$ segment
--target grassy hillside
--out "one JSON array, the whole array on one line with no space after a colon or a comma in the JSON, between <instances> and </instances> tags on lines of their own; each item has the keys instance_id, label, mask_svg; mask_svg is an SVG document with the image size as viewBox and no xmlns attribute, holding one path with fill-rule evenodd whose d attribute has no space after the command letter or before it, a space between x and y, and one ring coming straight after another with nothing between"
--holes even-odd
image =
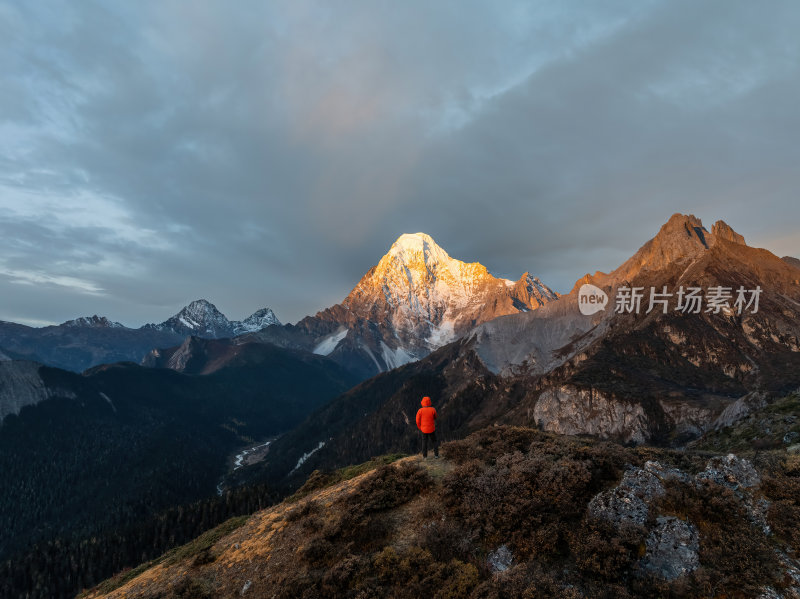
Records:
<instances>
[{"instance_id":1,"label":"grassy hillside","mask_svg":"<svg viewBox=\"0 0 800 599\"><path fill-rule=\"evenodd\" d=\"M697 448L720 452L734 451L739 452L751 452L775 449L800 444L800 393L793 393L774 402L728 427L708 433L692 445Z\"/></svg>"},{"instance_id":2,"label":"grassy hillside","mask_svg":"<svg viewBox=\"0 0 800 599\"><path fill-rule=\"evenodd\" d=\"M643 447L633 448L578 438L560 437L525 428L493 427L443 446L443 459L422 461L417 455L384 465L378 459L353 478L339 473L316 473L295 497L251 516L247 521L236 520L158 560L106 582L82 597L390 597L394 598L441 597L756 597L766 590L788 593L800 588L800 573L791 557L800 550L800 466L783 452L762 453L754 466L734 457L716 457L704 452L681 452ZM644 502L644 514L638 522L625 518L626 508L612 497ZM666 522L691 531L694 538L679 542L668 536L658 537ZM666 563L658 540L674 542L676 563ZM604 501L618 510L603 510Z\"/></svg>"}]
</instances>

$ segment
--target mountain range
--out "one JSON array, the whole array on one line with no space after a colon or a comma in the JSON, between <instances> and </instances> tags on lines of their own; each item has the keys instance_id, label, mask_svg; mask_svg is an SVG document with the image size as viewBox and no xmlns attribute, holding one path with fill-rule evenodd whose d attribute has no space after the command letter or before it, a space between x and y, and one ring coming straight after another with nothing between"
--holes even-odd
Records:
<instances>
[{"instance_id":1,"label":"mountain range","mask_svg":"<svg viewBox=\"0 0 800 599\"><path fill-rule=\"evenodd\" d=\"M100 316L80 317L55 326L36 328L0 321L0 351L14 359L27 359L78 372L99 364L120 361L132 361L155 365L166 363L161 357L176 351L189 336L205 339L230 339L231 350L242 343L262 342L327 356L363 379L419 359L470 331L475 326L501 316L533 311L558 298L558 294L533 275L525 273L516 281L495 277L480 263L465 263L451 257L426 233L402 234L374 267L370 269L342 302L292 324L282 325L270 308L262 308L243 321L230 321L212 303L202 299L194 301L165 321L132 329Z\"/></svg>"},{"instance_id":2,"label":"mountain range","mask_svg":"<svg viewBox=\"0 0 800 599\"><path fill-rule=\"evenodd\" d=\"M465 263L451 257L425 233L401 235L376 265L370 269L342 302L306 318L293 325L266 326L253 333L240 335L214 345L218 360L222 360L223 346L233 355L240 351L239 345L254 341L307 351L329 357L363 379L417 360L471 331L476 326L501 316L531 312L557 299L559 295L529 273L525 273L516 281L493 277L480 263ZM187 339L181 345L155 349L143 360L146 365L182 370L186 363L204 361L209 344Z\"/></svg>"},{"instance_id":3,"label":"mountain range","mask_svg":"<svg viewBox=\"0 0 800 599\"><path fill-rule=\"evenodd\" d=\"M201 299L192 302L172 317L159 324L148 324L135 329L96 315L69 320L59 325L36 328L14 323L0 321L0 354L10 359L22 359L34 361L47 365L77 372L101 364L125 361L139 362L154 348L169 347L181 342L186 336L194 335L206 338L230 337L254 332L273 325L279 326L280 322L270 308L262 308L242 321L229 321L211 302Z\"/></svg>"},{"instance_id":4,"label":"mountain range","mask_svg":"<svg viewBox=\"0 0 800 599\"><path fill-rule=\"evenodd\" d=\"M357 462L387 451L413 451L417 442L412 420L422 395L434 397L441 419L441 434L446 438L458 438L493 423L527 425L565 434L589 434L634 443L680 444L744 415L765 397L785 393L800 386L800 269L766 250L746 246L744 238L720 220L708 231L695 216L676 214L628 260L610 273L597 272L579 279L570 293L535 310L497 318L476 326L470 333L417 362L370 379L319 410L303 424L274 443L266 462L238 474L292 486L316 469ZM689 313L675 309L680 288L700 287L706 296L711 288L720 286L732 290L761 288L758 310L726 310ZM639 314L616 311L615 300L620 289L635 288L671 293L672 307L646 312L646 299ZM610 299L607 309L585 317L579 309L580 288L587 283L602 289Z\"/></svg>"},{"instance_id":5,"label":"mountain range","mask_svg":"<svg viewBox=\"0 0 800 599\"><path fill-rule=\"evenodd\" d=\"M587 434L628 444L683 445L705 433L722 428L800 384L800 261L746 245L745 238L721 220L708 229L693 215L675 214L630 258L612 271L583 275L563 297L526 272L516 281L494 277L481 264L456 261L424 233L402 235L341 302L293 324L281 324L266 307L242 322L230 321L206 300L197 300L164 322L131 329L100 316L85 317L41 329L0 322L0 453L14 481L1 503L9 519L3 526L13 533L5 551L18 550L32 539L51 539L98 532L88 522L73 518L64 500L76 493L83 501L119 503L114 526L130 525L139 514L149 515L211 492L226 470L225 461L236 448L274 436L264 459L226 474L228 492L266 484L272 493L285 494L297 489L315 470L329 471L388 452L416 452L418 440L413 421L421 396L430 395L440 415L439 434L444 441L496 426L512 425L571 435ZM584 315L580 303L586 289L608 298L604 308ZM680 307L692 289L699 290L701 310ZM727 293L727 303L714 309L714 290ZM641 292L641 311L626 303L633 292ZM157 500L152 490L165 484L172 494ZM749 299L745 306L735 304L740 289ZM141 551L141 538L125 551Z\"/></svg>"}]
</instances>

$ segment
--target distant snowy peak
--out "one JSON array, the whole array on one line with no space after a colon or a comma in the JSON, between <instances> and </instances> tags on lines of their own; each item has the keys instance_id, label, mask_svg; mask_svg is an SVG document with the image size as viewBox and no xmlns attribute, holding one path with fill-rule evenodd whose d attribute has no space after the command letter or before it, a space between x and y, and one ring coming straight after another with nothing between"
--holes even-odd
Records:
<instances>
[{"instance_id":1,"label":"distant snowy peak","mask_svg":"<svg viewBox=\"0 0 800 599\"><path fill-rule=\"evenodd\" d=\"M280 327L281 323L274 313L272 309L268 308L262 308L254 313L243 321L235 321L231 322L234 334L237 335L248 333L257 332L269 326L276 325Z\"/></svg>"},{"instance_id":2,"label":"distant snowy peak","mask_svg":"<svg viewBox=\"0 0 800 599\"><path fill-rule=\"evenodd\" d=\"M483 265L476 263L465 263L452 258L427 233L402 234L372 270L366 274L345 301L345 306L384 301L394 310L410 312L433 321L447 306L457 308L467 304L478 288L484 285L498 282Z\"/></svg>"},{"instance_id":3,"label":"distant snowy peak","mask_svg":"<svg viewBox=\"0 0 800 599\"><path fill-rule=\"evenodd\" d=\"M494 277L480 262L467 263L453 258L426 233L402 234L374 267L367 272L342 303L320 313L315 318L329 323L318 331L316 353L326 353L361 350L382 369L393 368L416 359L470 331L477 325L501 316L534 310L559 297L536 277L526 273L517 281ZM342 326L355 331L355 335L341 336Z\"/></svg>"},{"instance_id":4,"label":"distant snowy peak","mask_svg":"<svg viewBox=\"0 0 800 599\"><path fill-rule=\"evenodd\" d=\"M281 324L270 308L262 308L243 321L231 321L211 303L204 299L200 299L192 302L180 311L176 315L157 325L146 325L147 328L153 328L159 330L171 330L183 335L192 335L207 338L225 338L258 331L268 326Z\"/></svg>"},{"instance_id":5,"label":"distant snowy peak","mask_svg":"<svg viewBox=\"0 0 800 599\"><path fill-rule=\"evenodd\" d=\"M166 327L182 333L188 333L212 337L223 337L230 334L230 321L211 303L203 299L192 302L177 314L165 322Z\"/></svg>"},{"instance_id":6,"label":"distant snowy peak","mask_svg":"<svg viewBox=\"0 0 800 599\"><path fill-rule=\"evenodd\" d=\"M559 297L537 278L526 272L518 282L494 277L481 263L466 263L453 258L426 233L402 234L373 269L366 274L342 304L346 307L374 312L373 307L380 303L389 311L413 316L435 325L447 319L459 320L462 316L471 320L489 303L496 303L500 297L509 297L508 307L512 311L529 311Z\"/></svg>"},{"instance_id":7,"label":"distant snowy peak","mask_svg":"<svg viewBox=\"0 0 800 599\"><path fill-rule=\"evenodd\" d=\"M395 260L408 265L420 263L433 267L455 263L463 264L451 258L446 251L435 242L432 237L424 233L416 233L414 234L403 234L392 245L384 260Z\"/></svg>"},{"instance_id":8,"label":"distant snowy peak","mask_svg":"<svg viewBox=\"0 0 800 599\"><path fill-rule=\"evenodd\" d=\"M66 327L72 327L76 328L80 327L103 328L124 328L124 325L118 322L110 321L107 317L94 315L90 316L81 317L64 322L59 326Z\"/></svg>"}]
</instances>

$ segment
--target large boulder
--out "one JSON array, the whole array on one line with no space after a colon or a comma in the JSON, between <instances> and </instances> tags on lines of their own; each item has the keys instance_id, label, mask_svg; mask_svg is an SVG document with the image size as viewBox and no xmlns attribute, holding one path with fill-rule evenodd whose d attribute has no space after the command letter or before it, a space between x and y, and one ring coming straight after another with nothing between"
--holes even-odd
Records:
<instances>
[{"instance_id":1,"label":"large boulder","mask_svg":"<svg viewBox=\"0 0 800 599\"><path fill-rule=\"evenodd\" d=\"M642 561L643 568L666 580L674 580L695 570L699 567L699 532L693 524L673 516L662 516L657 519L657 524L650 533L646 541L646 554Z\"/></svg>"}]
</instances>

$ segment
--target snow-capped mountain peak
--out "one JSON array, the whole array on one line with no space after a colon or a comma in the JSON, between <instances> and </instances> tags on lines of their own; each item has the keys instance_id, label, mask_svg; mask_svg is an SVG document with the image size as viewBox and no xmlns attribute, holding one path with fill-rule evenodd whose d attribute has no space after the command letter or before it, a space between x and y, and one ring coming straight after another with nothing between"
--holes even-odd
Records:
<instances>
[{"instance_id":1,"label":"snow-capped mountain peak","mask_svg":"<svg viewBox=\"0 0 800 599\"><path fill-rule=\"evenodd\" d=\"M364 277L354 291L356 295L370 294L378 289L388 304L402 312L409 312L433 322L439 319L448 308L455 309L464 307L482 284L498 282L480 263L465 263L453 258L428 235L423 233L401 235L373 270Z\"/></svg>"},{"instance_id":2,"label":"snow-capped mountain peak","mask_svg":"<svg viewBox=\"0 0 800 599\"><path fill-rule=\"evenodd\" d=\"M146 328L154 328L158 330L171 330L183 335L192 335L207 338L220 338L236 336L245 333L256 332L266 327L280 322L270 308L262 308L243 321L231 321L210 302L204 299L200 299L192 302L172 317L157 325L146 325Z\"/></svg>"},{"instance_id":3,"label":"snow-capped mountain peak","mask_svg":"<svg viewBox=\"0 0 800 599\"><path fill-rule=\"evenodd\" d=\"M432 265L439 264L447 264L452 260L445 250L436 243L431 236L421 232L413 234L402 234L394 243L391 247L387 255L396 259L404 263L413 263L421 260L426 264Z\"/></svg>"},{"instance_id":4,"label":"snow-capped mountain peak","mask_svg":"<svg viewBox=\"0 0 800 599\"><path fill-rule=\"evenodd\" d=\"M377 363L381 357L384 365L378 368L392 368L417 358L471 330L475 325L503 315L533 310L558 297L536 278L526 274L517 282L495 277L481 263L467 263L453 258L426 233L402 234L374 267L369 270L342 303L319 314L316 318L359 329L369 322L369 333L362 337L349 336L340 341L348 347L366 347L365 353ZM319 343L327 349L325 342L341 329L328 325L320 329Z\"/></svg>"},{"instance_id":5,"label":"snow-capped mountain peak","mask_svg":"<svg viewBox=\"0 0 800 599\"><path fill-rule=\"evenodd\" d=\"M178 324L191 331L197 333L218 336L217 333L223 332L230 328L230 323L226 317L217 309L215 305L203 299L199 299L192 302L170 320L177 320Z\"/></svg>"},{"instance_id":6,"label":"snow-capped mountain peak","mask_svg":"<svg viewBox=\"0 0 800 599\"><path fill-rule=\"evenodd\" d=\"M103 316L94 315L92 316L86 316L66 321L59 326L66 327L81 327L104 328L125 328L120 322L110 321L107 317Z\"/></svg>"},{"instance_id":7,"label":"snow-capped mountain peak","mask_svg":"<svg viewBox=\"0 0 800 599\"><path fill-rule=\"evenodd\" d=\"M259 331L269 326L276 325L282 325L271 308L262 308L254 313L250 316L242 321L237 321L231 322L232 327L235 335Z\"/></svg>"}]
</instances>

